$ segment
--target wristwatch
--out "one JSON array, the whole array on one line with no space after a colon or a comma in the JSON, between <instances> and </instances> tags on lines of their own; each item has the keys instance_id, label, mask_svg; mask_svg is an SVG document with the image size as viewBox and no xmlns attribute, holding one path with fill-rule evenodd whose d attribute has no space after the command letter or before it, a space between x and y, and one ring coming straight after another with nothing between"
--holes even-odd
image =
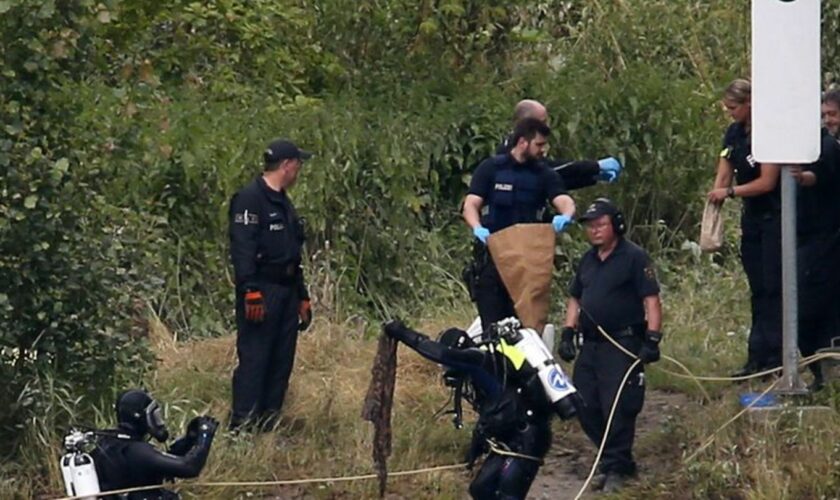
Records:
<instances>
[{"instance_id":1,"label":"wristwatch","mask_svg":"<svg viewBox=\"0 0 840 500\"><path fill-rule=\"evenodd\" d=\"M728 198L734 198L735 196L735 191L733 186L729 186L726 191L726 194Z\"/></svg>"}]
</instances>

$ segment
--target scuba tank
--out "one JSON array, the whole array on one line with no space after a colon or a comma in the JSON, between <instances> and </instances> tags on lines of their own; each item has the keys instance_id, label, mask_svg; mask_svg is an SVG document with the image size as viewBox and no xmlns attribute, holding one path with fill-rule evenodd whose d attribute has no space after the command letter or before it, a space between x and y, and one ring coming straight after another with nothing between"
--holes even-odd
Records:
<instances>
[{"instance_id":1,"label":"scuba tank","mask_svg":"<svg viewBox=\"0 0 840 500\"><path fill-rule=\"evenodd\" d=\"M555 340L556 330L553 324L550 323L545 325L541 338L546 347L549 349L549 352L555 352Z\"/></svg>"},{"instance_id":2,"label":"scuba tank","mask_svg":"<svg viewBox=\"0 0 840 500\"><path fill-rule=\"evenodd\" d=\"M93 458L85 451L94 441L94 433L90 432L85 433L74 429L64 438L64 446L67 453L61 457L60 466L67 496L83 496L85 500L95 500L101 491Z\"/></svg>"},{"instance_id":3,"label":"scuba tank","mask_svg":"<svg viewBox=\"0 0 840 500\"><path fill-rule=\"evenodd\" d=\"M535 330L522 327L520 322L516 318L510 317L496 323L495 328L501 341L500 351L509 357L523 358L536 372L545 394L552 408L561 419L570 419L576 415L576 409L573 396L577 391L553 356L543 339ZM481 338L481 327L480 320L476 320L471 326L467 333L474 338ZM553 337L553 325L547 325L546 329L549 337Z\"/></svg>"}]
</instances>

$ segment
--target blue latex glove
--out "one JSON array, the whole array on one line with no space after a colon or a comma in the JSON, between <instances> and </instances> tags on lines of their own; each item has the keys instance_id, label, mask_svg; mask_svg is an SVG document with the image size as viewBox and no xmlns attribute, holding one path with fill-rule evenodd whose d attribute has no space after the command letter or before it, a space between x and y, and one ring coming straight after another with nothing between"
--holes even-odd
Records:
<instances>
[{"instance_id":1,"label":"blue latex glove","mask_svg":"<svg viewBox=\"0 0 840 500\"><path fill-rule=\"evenodd\" d=\"M618 178L622 169L622 166L618 160L612 157L607 157L597 161L600 169L599 179L610 183L615 182Z\"/></svg>"},{"instance_id":2,"label":"blue latex glove","mask_svg":"<svg viewBox=\"0 0 840 500\"><path fill-rule=\"evenodd\" d=\"M555 215L552 220L552 225L555 232L559 233L565 230L567 226L571 223L571 217L567 215L561 215Z\"/></svg>"},{"instance_id":3,"label":"blue latex glove","mask_svg":"<svg viewBox=\"0 0 840 500\"><path fill-rule=\"evenodd\" d=\"M486 245L490 234L490 231L486 228L480 225L473 228L473 233L476 238Z\"/></svg>"}]
</instances>

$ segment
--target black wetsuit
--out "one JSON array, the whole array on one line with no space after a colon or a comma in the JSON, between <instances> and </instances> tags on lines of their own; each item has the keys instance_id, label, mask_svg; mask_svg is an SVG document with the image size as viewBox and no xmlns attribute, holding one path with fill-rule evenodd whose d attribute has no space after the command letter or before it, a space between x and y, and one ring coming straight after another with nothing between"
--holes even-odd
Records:
<instances>
[{"instance_id":1,"label":"black wetsuit","mask_svg":"<svg viewBox=\"0 0 840 500\"><path fill-rule=\"evenodd\" d=\"M478 499L524 499L551 444L550 420L553 413L534 370L526 364L518 369L503 355L474 347L461 348L449 347L393 321L384 327L386 334L402 342L429 360L442 364L449 369L448 376L461 377L470 385L471 401L479 416L474 432L470 453L470 462L485 451L490 453L471 483L469 490L472 497ZM533 458L509 456L497 450L504 449ZM488 448L488 439L499 445L496 449Z\"/></svg>"},{"instance_id":2,"label":"black wetsuit","mask_svg":"<svg viewBox=\"0 0 840 500\"><path fill-rule=\"evenodd\" d=\"M204 466L210 450L213 438L213 433L204 433L190 437L186 436L174 442L166 453L159 451L140 436L135 435L128 429L119 428L101 432L97 439L97 446L91 453L100 483L100 490L104 492L128 488L157 485L174 478L190 478L197 477ZM102 498L137 500L164 500L181 498L177 494L161 488L128 493L127 497L108 496Z\"/></svg>"}]
</instances>

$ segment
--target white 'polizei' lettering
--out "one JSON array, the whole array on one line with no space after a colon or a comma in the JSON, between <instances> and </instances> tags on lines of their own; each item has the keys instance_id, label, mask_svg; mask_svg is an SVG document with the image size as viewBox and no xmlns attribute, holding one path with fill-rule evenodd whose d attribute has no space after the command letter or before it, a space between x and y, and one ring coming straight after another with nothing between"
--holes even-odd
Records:
<instances>
[{"instance_id":1,"label":"white 'polizei' lettering","mask_svg":"<svg viewBox=\"0 0 840 500\"><path fill-rule=\"evenodd\" d=\"M494 187L495 190L500 191L511 191L513 190L513 186L512 184L502 183L496 183Z\"/></svg>"}]
</instances>

